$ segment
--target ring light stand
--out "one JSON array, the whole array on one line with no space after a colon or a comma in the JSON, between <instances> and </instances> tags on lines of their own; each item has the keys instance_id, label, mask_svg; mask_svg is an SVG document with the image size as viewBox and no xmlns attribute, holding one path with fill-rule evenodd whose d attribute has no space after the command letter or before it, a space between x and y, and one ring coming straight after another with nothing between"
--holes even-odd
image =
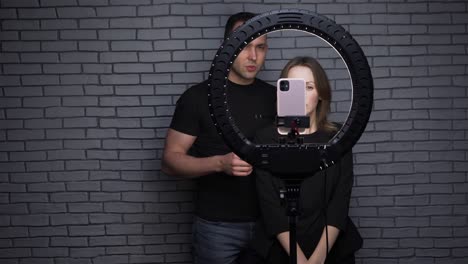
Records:
<instances>
[{"instance_id":1,"label":"ring light stand","mask_svg":"<svg viewBox=\"0 0 468 264\"><path fill-rule=\"evenodd\" d=\"M249 20L233 32L223 43L218 50L212 63L209 75L209 102L210 112L216 128L223 137L226 144L241 158L254 166L265 169L285 180L286 184L286 191L283 195L288 203L288 214L290 221L290 263L296 263L296 219L299 210L298 205L300 182L307 176L332 165L354 146L364 131L371 113L373 98L373 82L370 69L366 58L360 46L345 29L328 18L306 10L292 9L286 9L264 13ZM301 144L297 143L287 144L254 144L245 137L236 125L229 110L227 100L227 82L230 69L237 56L249 42L262 35L276 31L289 29L307 32L322 39L339 54L347 66L352 83L353 90L351 107L347 119L337 133L327 144Z\"/></svg>"}]
</instances>

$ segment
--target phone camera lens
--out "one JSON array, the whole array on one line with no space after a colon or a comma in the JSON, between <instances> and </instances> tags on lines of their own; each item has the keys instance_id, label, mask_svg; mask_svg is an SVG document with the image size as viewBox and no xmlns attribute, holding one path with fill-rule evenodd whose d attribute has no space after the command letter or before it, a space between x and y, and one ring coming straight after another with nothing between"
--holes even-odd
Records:
<instances>
[{"instance_id":1,"label":"phone camera lens","mask_svg":"<svg viewBox=\"0 0 468 264\"><path fill-rule=\"evenodd\" d=\"M289 82L287 81L280 81L280 90L283 91L288 91L289 89Z\"/></svg>"}]
</instances>

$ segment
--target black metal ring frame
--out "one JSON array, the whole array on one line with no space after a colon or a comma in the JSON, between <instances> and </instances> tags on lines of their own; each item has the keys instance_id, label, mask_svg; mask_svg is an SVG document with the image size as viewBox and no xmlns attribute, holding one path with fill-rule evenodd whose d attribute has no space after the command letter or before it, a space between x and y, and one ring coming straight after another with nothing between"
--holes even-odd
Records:
<instances>
[{"instance_id":1,"label":"black metal ring frame","mask_svg":"<svg viewBox=\"0 0 468 264\"><path fill-rule=\"evenodd\" d=\"M359 45L345 29L328 18L306 10L294 9L281 10L268 12L253 18L237 29L222 44L216 54L212 64L209 76L210 91L209 96L210 112L218 132L223 136L226 143L234 152L249 163L269 170L278 174L293 175L308 174L320 170L322 165L328 166L332 164L353 147L364 131L370 116L373 100L373 82L370 68L363 52ZM307 32L324 40L342 57L350 74L353 88L351 108L347 119L334 137L327 144L309 144L281 145L275 144L257 145L248 140L237 127L230 113L227 102L227 79L232 64L237 56L248 43L260 36L268 33L287 29L292 29Z\"/></svg>"}]
</instances>

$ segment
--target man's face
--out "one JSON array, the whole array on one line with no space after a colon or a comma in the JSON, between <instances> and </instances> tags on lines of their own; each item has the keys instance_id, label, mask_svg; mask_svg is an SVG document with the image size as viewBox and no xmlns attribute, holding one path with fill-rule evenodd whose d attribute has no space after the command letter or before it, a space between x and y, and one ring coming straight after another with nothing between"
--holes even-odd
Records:
<instances>
[{"instance_id":1,"label":"man's face","mask_svg":"<svg viewBox=\"0 0 468 264\"><path fill-rule=\"evenodd\" d=\"M267 44L267 39L266 35L262 35L251 42L239 53L237 57L233 63L229 76L229 80L235 83L242 85L247 85L252 83L263 65L266 55L268 47ZM243 24L243 22L239 22L235 24L234 29Z\"/></svg>"}]
</instances>

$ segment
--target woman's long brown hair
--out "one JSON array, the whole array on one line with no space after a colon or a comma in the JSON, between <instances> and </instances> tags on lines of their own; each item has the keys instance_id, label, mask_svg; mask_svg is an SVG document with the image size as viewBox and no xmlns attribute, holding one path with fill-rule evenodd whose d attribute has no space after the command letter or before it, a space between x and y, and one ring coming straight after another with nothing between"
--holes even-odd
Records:
<instances>
[{"instance_id":1,"label":"woman's long brown hair","mask_svg":"<svg viewBox=\"0 0 468 264\"><path fill-rule=\"evenodd\" d=\"M319 99L316 111L316 121L318 130L323 130L329 132L333 132L337 130L337 127L332 123L328 121L327 116L330 111L331 93L331 89L329 81L326 73L318 61L311 57L304 56L302 57L296 57L290 60L283 69L281 73L281 78L287 78L289 72L291 68L298 66L302 66L307 67L311 70L315 80L315 87L318 93Z\"/></svg>"}]
</instances>

